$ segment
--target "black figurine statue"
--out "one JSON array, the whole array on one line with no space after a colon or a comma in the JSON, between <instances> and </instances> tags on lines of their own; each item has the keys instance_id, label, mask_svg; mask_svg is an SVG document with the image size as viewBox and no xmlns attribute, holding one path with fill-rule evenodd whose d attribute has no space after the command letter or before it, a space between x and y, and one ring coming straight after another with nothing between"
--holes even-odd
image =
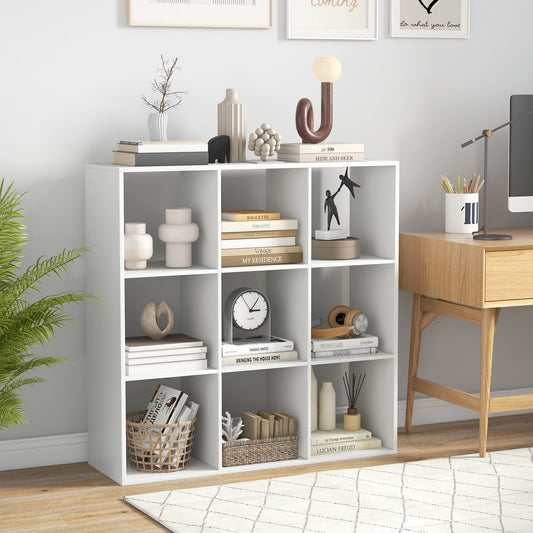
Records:
<instances>
[{"instance_id":1,"label":"black figurine statue","mask_svg":"<svg viewBox=\"0 0 533 533\"><path fill-rule=\"evenodd\" d=\"M230 139L228 135L219 135L212 138L208 142L208 159L209 163L214 163L218 161L220 163L230 163Z\"/></svg>"},{"instance_id":2,"label":"black figurine statue","mask_svg":"<svg viewBox=\"0 0 533 533\"><path fill-rule=\"evenodd\" d=\"M348 174L348 167L346 167L345 175L338 175L341 182L336 192L333 195L330 190L326 190L326 198L324 204L324 212L327 212L327 229L329 232L333 216L336 220L338 225L340 225L340 222L337 208L334 202L335 196L339 193L344 185L350 192L353 198L355 199L354 187L360 187L358 184L351 180Z\"/></svg>"}]
</instances>

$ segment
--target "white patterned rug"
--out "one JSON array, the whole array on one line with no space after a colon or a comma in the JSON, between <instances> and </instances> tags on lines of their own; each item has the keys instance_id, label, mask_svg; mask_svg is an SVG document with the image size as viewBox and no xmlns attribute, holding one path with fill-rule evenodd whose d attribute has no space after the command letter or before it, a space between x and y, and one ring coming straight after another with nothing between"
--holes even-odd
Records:
<instances>
[{"instance_id":1,"label":"white patterned rug","mask_svg":"<svg viewBox=\"0 0 533 533\"><path fill-rule=\"evenodd\" d=\"M162 492L126 497L126 501L150 516L171 531L179 533L267 533L323 532L328 533L414 533L533 532L533 448L488 453L482 460L478 455L471 455L354 469L345 469L231 484Z\"/></svg>"}]
</instances>

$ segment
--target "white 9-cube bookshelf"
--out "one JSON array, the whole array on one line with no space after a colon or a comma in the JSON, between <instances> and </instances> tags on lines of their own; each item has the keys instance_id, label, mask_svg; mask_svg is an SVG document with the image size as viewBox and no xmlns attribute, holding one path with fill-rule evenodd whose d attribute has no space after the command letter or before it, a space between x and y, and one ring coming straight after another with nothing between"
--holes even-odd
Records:
<instances>
[{"instance_id":1,"label":"white 9-cube bookshelf","mask_svg":"<svg viewBox=\"0 0 533 533\"><path fill-rule=\"evenodd\" d=\"M361 258L348 261L312 260L311 239L315 229L320 229L320 213L323 209L323 184L331 182L335 188L346 166L334 164L256 163L193 166L129 167L90 164L86 168L86 245L92 250L87 256L87 291L101 299L88 304L87 332L89 391L89 463L121 485L135 484L266 468L301 465L397 452L398 203L399 163L394 161L366 161L349 164L351 178L361 186L349 203L350 236L360 237ZM126 454L125 414L145 408L158 382L186 391L200 406L191 466L179 472L144 473L130 468ZM300 222L297 242L303 249L303 263L244 267L220 267L220 210L255 208L279 211L283 218L296 218ZM294 340L299 356L297 361L230 367L221 366L222 312L227 295L241 285L265 290L272 306L272 334ZM124 337L142 335L139 316L146 302L166 300L175 313L174 331L200 338L208 348L208 369L170 376L126 377ZM382 440L382 448L322 456L311 456L310 423L311 368L320 383L326 379L334 380L339 414L346 403L341 378L345 371L367 374L358 404L363 426ZM300 456L295 460L222 468L221 415L227 410L235 416L260 409L285 412L296 417ZM340 304L363 309L369 320L369 331L380 338L378 354L312 359L310 351L311 320L326 316L331 308ZM193 221L200 226L200 239L192 245L193 267L172 269L164 267L164 245L157 237L158 226L164 222L165 207L191 207ZM145 222L154 240L154 255L145 270L124 270L123 237L125 222Z\"/></svg>"}]
</instances>

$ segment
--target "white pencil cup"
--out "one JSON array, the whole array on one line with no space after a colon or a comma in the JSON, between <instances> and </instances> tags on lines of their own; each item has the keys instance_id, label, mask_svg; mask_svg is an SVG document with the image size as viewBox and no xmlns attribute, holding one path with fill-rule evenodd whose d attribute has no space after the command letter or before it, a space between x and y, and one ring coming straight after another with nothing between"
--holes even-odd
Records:
<instances>
[{"instance_id":1,"label":"white pencil cup","mask_svg":"<svg viewBox=\"0 0 533 533\"><path fill-rule=\"evenodd\" d=\"M479 193L473 193L461 194L445 193L445 232L450 233L472 233L478 231L479 215Z\"/></svg>"}]
</instances>

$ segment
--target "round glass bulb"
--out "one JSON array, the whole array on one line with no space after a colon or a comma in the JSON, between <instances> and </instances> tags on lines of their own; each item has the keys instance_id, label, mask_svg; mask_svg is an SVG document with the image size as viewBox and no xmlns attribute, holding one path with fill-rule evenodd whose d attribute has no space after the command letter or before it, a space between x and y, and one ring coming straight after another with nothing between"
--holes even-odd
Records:
<instances>
[{"instance_id":1,"label":"round glass bulb","mask_svg":"<svg viewBox=\"0 0 533 533\"><path fill-rule=\"evenodd\" d=\"M313 66L313 73L316 78L322 82L332 82L338 79L341 73L342 69L340 61L336 58L332 56L322 56L316 60Z\"/></svg>"}]
</instances>

